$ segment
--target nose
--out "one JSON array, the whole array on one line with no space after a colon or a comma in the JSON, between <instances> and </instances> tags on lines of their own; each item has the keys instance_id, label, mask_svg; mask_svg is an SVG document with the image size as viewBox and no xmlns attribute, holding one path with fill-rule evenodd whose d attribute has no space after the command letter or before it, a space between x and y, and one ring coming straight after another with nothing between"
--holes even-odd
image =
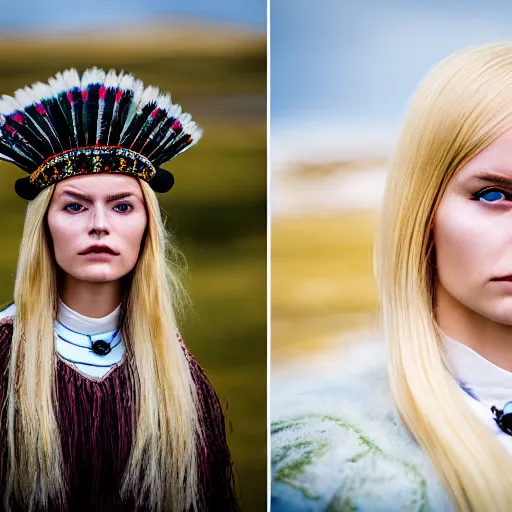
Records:
<instances>
[{"instance_id":1,"label":"nose","mask_svg":"<svg viewBox=\"0 0 512 512\"><path fill-rule=\"evenodd\" d=\"M97 233L99 235L104 235L109 233L108 222L106 211L106 207L99 205L95 205L91 210L89 230L89 234Z\"/></svg>"}]
</instances>

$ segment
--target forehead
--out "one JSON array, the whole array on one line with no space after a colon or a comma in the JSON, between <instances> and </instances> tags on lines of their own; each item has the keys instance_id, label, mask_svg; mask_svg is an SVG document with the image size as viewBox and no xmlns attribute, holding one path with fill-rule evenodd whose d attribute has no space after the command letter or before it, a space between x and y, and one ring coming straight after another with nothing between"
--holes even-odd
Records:
<instances>
[{"instance_id":1,"label":"forehead","mask_svg":"<svg viewBox=\"0 0 512 512\"><path fill-rule=\"evenodd\" d=\"M462 179L469 178L482 171L495 171L512 176L512 130L506 132L474 157L460 169L455 178Z\"/></svg>"},{"instance_id":2,"label":"forehead","mask_svg":"<svg viewBox=\"0 0 512 512\"><path fill-rule=\"evenodd\" d=\"M61 196L67 191L71 191L80 192L94 198L100 198L117 193L131 193L142 199L142 191L137 178L131 176L104 173L92 175L76 176L62 181L57 184L55 190L55 196Z\"/></svg>"}]
</instances>

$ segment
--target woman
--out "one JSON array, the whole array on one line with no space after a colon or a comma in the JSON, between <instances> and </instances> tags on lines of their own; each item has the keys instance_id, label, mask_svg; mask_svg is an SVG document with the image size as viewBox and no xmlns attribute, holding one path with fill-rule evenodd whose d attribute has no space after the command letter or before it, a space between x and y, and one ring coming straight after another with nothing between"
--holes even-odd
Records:
<instances>
[{"instance_id":1,"label":"woman","mask_svg":"<svg viewBox=\"0 0 512 512\"><path fill-rule=\"evenodd\" d=\"M508 401L512 401L512 124L512 44L496 44L463 51L447 58L426 76L410 106L390 170L376 249L376 270L386 347L382 342L367 342L353 349L331 375L304 383L294 397L276 391L273 432L273 510L422 510L503 511L512 510L512 442Z\"/></svg>"},{"instance_id":2,"label":"woman","mask_svg":"<svg viewBox=\"0 0 512 512\"><path fill-rule=\"evenodd\" d=\"M92 68L80 78L74 69L60 73L46 85L39 83L16 92L14 98L1 97L0 157L21 167L30 175L15 182L18 195L29 200L17 268L13 303L3 311L0 323L0 372L3 377L0 393L2 402L0 482L5 510L129 511L134 510L176 511L239 510L232 489L232 466L226 442L223 413L213 388L180 337L175 312L180 303L180 284L172 268L176 252L165 229L155 192L167 192L174 183L172 175L158 166L194 145L202 134L185 112L154 87L146 87L132 76Z\"/></svg>"}]
</instances>

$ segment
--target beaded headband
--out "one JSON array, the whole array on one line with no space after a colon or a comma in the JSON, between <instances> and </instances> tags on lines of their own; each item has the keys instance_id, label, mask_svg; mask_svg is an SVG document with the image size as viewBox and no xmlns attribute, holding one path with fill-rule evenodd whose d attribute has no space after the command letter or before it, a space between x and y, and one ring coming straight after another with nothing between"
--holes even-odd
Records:
<instances>
[{"instance_id":1,"label":"beaded headband","mask_svg":"<svg viewBox=\"0 0 512 512\"><path fill-rule=\"evenodd\" d=\"M84 174L113 173L130 175L144 180L157 192L167 192L175 184L173 175L159 166L188 149L200 139L202 132L191 119L190 114L182 112L180 105L173 104L169 93L162 93L154 86L145 87L141 81L130 75L94 68L85 71L81 78L75 68L58 73L45 84L40 82L16 91L13 98L5 95L0 98L0 159L14 163L30 175L16 181L15 190L21 198L33 200L42 189L70 177Z\"/></svg>"}]
</instances>

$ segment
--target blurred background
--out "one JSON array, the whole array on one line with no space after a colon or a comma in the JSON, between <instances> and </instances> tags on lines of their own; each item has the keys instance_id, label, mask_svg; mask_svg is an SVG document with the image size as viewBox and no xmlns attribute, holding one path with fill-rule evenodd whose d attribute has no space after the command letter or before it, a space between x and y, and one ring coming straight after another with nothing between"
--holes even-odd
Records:
<instances>
[{"instance_id":1,"label":"blurred background","mask_svg":"<svg viewBox=\"0 0 512 512\"><path fill-rule=\"evenodd\" d=\"M512 4L499 1L480 2L476 0L400 0L378 1L318 0L314 2L287 0L270 0L271 32L271 139L271 238L272 348L271 397L286 385L287 376L313 371L313 361L318 363L317 372L335 367L349 341L378 336L378 320L372 256L374 232L385 184L388 164L409 97L430 68L454 51L473 45L511 39Z\"/></svg>"},{"instance_id":2,"label":"blurred background","mask_svg":"<svg viewBox=\"0 0 512 512\"><path fill-rule=\"evenodd\" d=\"M227 408L228 441L236 467L238 492L244 511L266 511L266 136L266 0L216 1L196 0L179 4L162 0L126 0L122 5L106 0L91 0L81 5L55 0L42 3L34 0L23 0L9 4L0 14L0 93L12 95L16 89L47 78L68 67L76 67L81 74L89 66L123 69L171 94L204 130L203 140L190 151L164 166L173 172L176 182L171 192L158 196L168 218L167 223L188 263L185 285L195 307L184 320L181 331L186 342L205 371ZM26 203L14 193L14 182L26 173L3 161L0 165L0 212L2 240L0 255L0 303L12 300L14 278Z\"/></svg>"}]
</instances>

